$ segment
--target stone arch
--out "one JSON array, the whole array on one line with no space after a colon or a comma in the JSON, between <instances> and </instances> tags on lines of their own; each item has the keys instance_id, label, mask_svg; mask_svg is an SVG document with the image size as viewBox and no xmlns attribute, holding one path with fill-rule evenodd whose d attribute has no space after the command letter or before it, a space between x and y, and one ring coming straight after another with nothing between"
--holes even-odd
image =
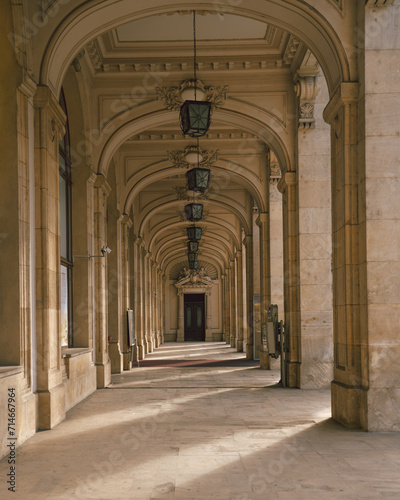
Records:
<instances>
[{"instance_id":1,"label":"stone arch","mask_svg":"<svg viewBox=\"0 0 400 500\"><path fill-rule=\"evenodd\" d=\"M329 0L319 1L319 11L308 3L291 0L256 0L250 5L216 5L214 1L198 4L184 0L178 0L172 5L166 5L164 0L147 0L145 9L140 6L136 10L130 0L123 0L119 2L92 0L71 11L59 24L56 30L49 36L40 60L40 83L48 86L58 96L66 69L85 44L97 36L121 24L138 19L179 10L191 10L201 6L201 10L219 11L259 20L263 20L288 31L303 41L315 55L325 73L331 95L341 82L352 80L354 70L351 66L341 39L353 35L341 34L342 18L337 8Z\"/></svg>"}]
</instances>

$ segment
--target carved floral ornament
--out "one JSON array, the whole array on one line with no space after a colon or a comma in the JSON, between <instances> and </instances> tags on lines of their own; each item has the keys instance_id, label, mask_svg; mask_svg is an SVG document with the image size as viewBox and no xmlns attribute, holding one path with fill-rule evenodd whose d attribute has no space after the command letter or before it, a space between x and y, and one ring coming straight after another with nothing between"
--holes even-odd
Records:
<instances>
[{"instance_id":1,"label":"carved floral ornament","mask_svg":"<svg viewBox=\"0 0 400 500\"><path fill-rule=\"evenodd\" d=\"M319 91L318 76L319 71L317 67L312 69L308 69L300 70L296 75L294 89L299 101L299 128L308 129L312 129L315 127L314 108L316 97Z\"/></svg>"},{"instance_id":2,"label":"carved floral ornament","mask_svg":"<svg viewBox=\"0 0 400 500\"><path fill-rule=\"evenodd\" d=\"M179 168L191 168L194 164L199 166L201 168L210 168L215 165L218 158L218 150L213 150L209 151L197 146L191 145L186 147L185 147L183 151L176 150L167 152L169 161L175 166ZM197 157L199 161L197 163ZM196 161L192 161L193 158Z\"/></svg>"},{"instance_id":3,"label":"carved floral ornament","mask_svg":"<svg viewBox=\"0 0 400 500\"><path fill-rule=\"evenodd\" d=\"M179 87L157 87L156 90L158 99L162 101L168 110L179 110L185 100L194 98L194 93L195 81L191 79L182 82ZM204 100L212 103L212 110L222 107L225 103L228 86L220 87L205 87L203 83L199 80L197 80L196 87L196 92L197 100Z\"/></svg>"}]
</instances>

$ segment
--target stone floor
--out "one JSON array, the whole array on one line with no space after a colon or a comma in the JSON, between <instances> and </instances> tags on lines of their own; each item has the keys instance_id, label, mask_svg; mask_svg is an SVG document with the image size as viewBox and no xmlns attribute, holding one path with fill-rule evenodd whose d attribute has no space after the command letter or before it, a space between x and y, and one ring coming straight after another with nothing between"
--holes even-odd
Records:
<instances>
[{"instance_id":1,"label":"stone floor","mask_svg":"<svg viewBox=\"0 0 400 500\"><path fill-rule=\"evenodd\" d=\"M400 434L381 433L373 434L345 429L330 419L330 392L323 390L306 391L279 388L279 373L262 371L223 343L165 344L147 358L154 365L140 367L113 377L113 386L99 390L69 412L66 420L51 431L39 432L17 451L17 494L7 493L6 474L9 469L5 459L0 464L0 498L35 499L126 499L237 500L260 499L296 500L365 499L400 498ZM165 364L173 358L178 366ZM189 366L181 366L182 361L188 362Z\"/></svg>"}]
</instances>

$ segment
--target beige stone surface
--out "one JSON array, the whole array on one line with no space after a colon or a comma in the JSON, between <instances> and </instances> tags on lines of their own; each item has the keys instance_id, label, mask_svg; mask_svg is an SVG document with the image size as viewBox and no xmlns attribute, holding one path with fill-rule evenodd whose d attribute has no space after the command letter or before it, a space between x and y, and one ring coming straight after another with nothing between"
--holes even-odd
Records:
<instances>
[{"instance_id":1,"label":"beige stone surface","mask_svg":"<svg viewBox=\"0 0 400 500\"><path fill-rule=\"evenodd\" d=\"M167 344L148 356L153 362L167 360L229 360L237 366L193 367L140 367L129 373L113 376L113 385L108 389L99 390L69 412L66 420L52 431L39 433L21 447L17 456L17 496L7 492L5 481L0 482L0 497L26 500L83 498L100 500L123 499L145 500L168 498L199 500L210 498L218 500L264 500L268 498L287 500L333 499L368 500L396 498L400 485L400 434L368 433L345 429L330 418L330 394L328 390L295 390L279 388L276 384L279 377L278 372L267 372L240 360L244 355L224 344L182 344ZM7 470L7 460L0 462L1 477Z\"/></svg>"}]
</instances>

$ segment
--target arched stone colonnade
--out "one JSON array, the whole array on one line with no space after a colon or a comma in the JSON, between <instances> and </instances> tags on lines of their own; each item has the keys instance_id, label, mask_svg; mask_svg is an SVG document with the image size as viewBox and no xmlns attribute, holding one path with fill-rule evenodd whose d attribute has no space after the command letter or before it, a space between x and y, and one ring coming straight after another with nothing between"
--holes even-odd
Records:
<instances>
[{"instance_id":1,"label":"arched stone colonnade","mask_svg":"<svg viewBox=\"0 0 400 500\"><path fill-rule=\"evenodd\" d=\"M277 188L282 193L284 316L290 339L288 378L290 387L324 386L332 375L332 416L346 425L372 430L398 430L399 389L395 355L400 348L398 333L398 256L391 243L399 238L398 207L395 188L398 177L398 134L389 109L398 105L399 94L396 79L383 80L382 74L392 74L393 59L400 49L395 26L400 7L396 1L361 5L331 0L302 2L278 0L263 2L255 0L237 5L206 3L200 7L264 21L295 36L315 56L323 72L326 89L313 97L316 126L300 126L305 110L292 89L298 79L318 78L307 72L307 63L283 90L286 96L275 109L243 103L244 91L237 87L213 116L215 128L236 130L215 166L215 180L224 184L205 204L210 213L204 224L210 236L214 233L213 245L205 244L202 257L218 271L220 311L218 330L222 337L250 357L254 356L253 311L255 291L259 287L261 323L274 292L272 276L273 258L271 228L277 220L271 213L269 152L273 151L283 175ZM8 214L2 244L5 258L0 270L8 286L1 291L5 346L1 359L6 382L17 385L19 392L21 442L37 430L51 428L63 419L67 410L95 389L110 384L111 360L121 370L130 368L126 331L126 309L135 306L135 325L141 358L165 340L167 270L180 263L181 236L157 229L172 220L171 231L186 226L176 218L182 202L164 189L181 186L184 172L157 156L163 137L178 117L157 99L154 84L147 90L146 101L115 114L104 104L98 107L100 91L80 68L83 47L95 38L120 24L172 11L162 1L133 2L55 1L57 12L44 9L36 18L33 5L9 6L2 22L6 32L18 34L24 19L42 19L38 31L7 48L3 63L11 78L1 86L2 107L11 118L1 139L4 160L12 170L2 167L2 212ZM113 247L111 256L75 260L73 289L74 345L60 349L60 283L59 142L64 135L66 118L58 103L62 86L66 93L74 159L72 199L73 254L94 256L106 245ZM315 295L331 286L329 241L332 237L333 309L326 303L315 304ZM224 141L217 135L204 139L204 148L215 148ZM122 95L131 85L122 79L112 98ZM178 0L172 10L190 10L197 6ZM184 148L188 140L173 138L173 148ZM259 267L254 268L254 243L258 240ZM177 85L176 75L169 75L161 84ZM315 220L316 211L323 212L323 227ZM323 324L311 329L317 313ZM9 273L20 276L17 286ZM325 195L331 183L332 199ZM329 328L333 313L333 337ZM363 45L354 33L363 35ZM285 115L276 120L277 110ZM327 176L330 161L331 182Z\"/></svg>"}]
</instances>

